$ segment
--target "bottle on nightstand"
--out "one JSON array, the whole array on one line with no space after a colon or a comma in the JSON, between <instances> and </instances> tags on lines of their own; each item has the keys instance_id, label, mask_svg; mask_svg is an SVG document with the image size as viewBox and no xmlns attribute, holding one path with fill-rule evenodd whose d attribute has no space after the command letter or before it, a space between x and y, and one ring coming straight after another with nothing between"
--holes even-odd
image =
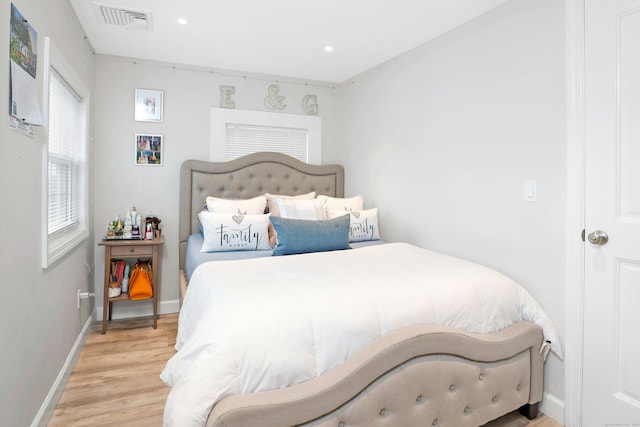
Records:
<instances>
[{"instance_id":1,"label":"bottle on nightstand","mask_svg":"<svg viewBox=\"0 0 640 427\"><path fill-rule=\"evenodd\" d=\"M128 291L129 271L130 269L129 264L126 264L124 271L124 273L121 285L121 289L122 293L127 293Z\"/></svg>"}]
</instances>

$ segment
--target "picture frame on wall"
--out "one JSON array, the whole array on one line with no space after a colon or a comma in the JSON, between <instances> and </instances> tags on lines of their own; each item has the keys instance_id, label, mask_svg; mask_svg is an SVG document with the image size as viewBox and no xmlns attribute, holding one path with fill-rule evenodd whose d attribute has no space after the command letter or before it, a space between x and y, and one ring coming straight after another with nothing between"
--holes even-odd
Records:
<instances>
[{"instance_id":1,"label":"picture frame on wall","mask_svg":"<svg viewBox=\"0 0 640 427\"><path fill-rule=\"evenodd\" d=\"M135 164L142 166L161 166L163 161L163 135L139 133L140 134L135 134Z\"/></svg>"},{"instance_id":2,"label":"picture frame on wall","mask_svg":"<svg viewBox=\"0 0 640 427\"><path fill-rule=\"evenodd\" d=\"M156 122L163 122L163 91L142 89L135 89L135 121Z\"/></svg>"}]
</instances>

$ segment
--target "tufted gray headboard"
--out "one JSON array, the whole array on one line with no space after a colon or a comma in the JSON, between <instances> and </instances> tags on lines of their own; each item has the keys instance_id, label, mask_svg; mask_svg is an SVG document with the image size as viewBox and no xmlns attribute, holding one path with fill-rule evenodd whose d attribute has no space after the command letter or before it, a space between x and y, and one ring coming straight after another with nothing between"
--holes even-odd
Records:
<instances>
[{"instance_id":1,"label":"tufted gray headboard","mask_svg":"<svg viewBox=\"0 0 640 427\"><path fill-rule=\"evenodd\" d=\"M341 165L315 165L307 164L284 154L269 152L251 154L228 162L211 162L195 160L185 160L181 166L180 183L180 220L179 227L180 269L184 269L184 260L187 240L190 235L199 231L198 214L206 203L206 196L230 198L251 198L265 193L295 195L314 191L318 193L334 197L344 197L344 171Z\"/></svg>"}]
</instances>

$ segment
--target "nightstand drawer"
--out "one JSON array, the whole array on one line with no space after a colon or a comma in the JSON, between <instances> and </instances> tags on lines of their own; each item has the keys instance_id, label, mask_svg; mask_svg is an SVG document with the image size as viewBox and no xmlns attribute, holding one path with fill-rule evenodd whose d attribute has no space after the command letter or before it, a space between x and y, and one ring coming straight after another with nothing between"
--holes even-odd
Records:
<instances>
[{"instance_id":1,"label":"nightstand drawer","mask_svg":"<svg viewBox=\"0 0 640 427\"><path fill-rule=\"evenodd\" d=\"M111 248L111 257L124 257L131 256L129 257L140 256L153 256L153 247L146 245L132 245L130 246L115 246Z\"/></svg>"}]
</instances>

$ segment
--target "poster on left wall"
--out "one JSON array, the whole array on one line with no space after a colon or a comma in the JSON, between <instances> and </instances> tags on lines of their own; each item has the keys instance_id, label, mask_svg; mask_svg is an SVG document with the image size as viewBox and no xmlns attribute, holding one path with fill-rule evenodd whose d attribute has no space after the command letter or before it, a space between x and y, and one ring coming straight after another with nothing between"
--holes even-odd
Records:
<instances>
[{"instance_id":1,"label":"poster on left wall","mask_svg":"<svg viewBox=\"0 0 640 427\"><path fill-rule=\"evenodd\" d=\"M28 21L12 3L11 7L10 30L10 89L9 110L10 118L9 123L11 128L22 133L31 125L40 125L44 124L38 101L36 81L37 61L37 33Z\"/></svg>"}]
</instances>

